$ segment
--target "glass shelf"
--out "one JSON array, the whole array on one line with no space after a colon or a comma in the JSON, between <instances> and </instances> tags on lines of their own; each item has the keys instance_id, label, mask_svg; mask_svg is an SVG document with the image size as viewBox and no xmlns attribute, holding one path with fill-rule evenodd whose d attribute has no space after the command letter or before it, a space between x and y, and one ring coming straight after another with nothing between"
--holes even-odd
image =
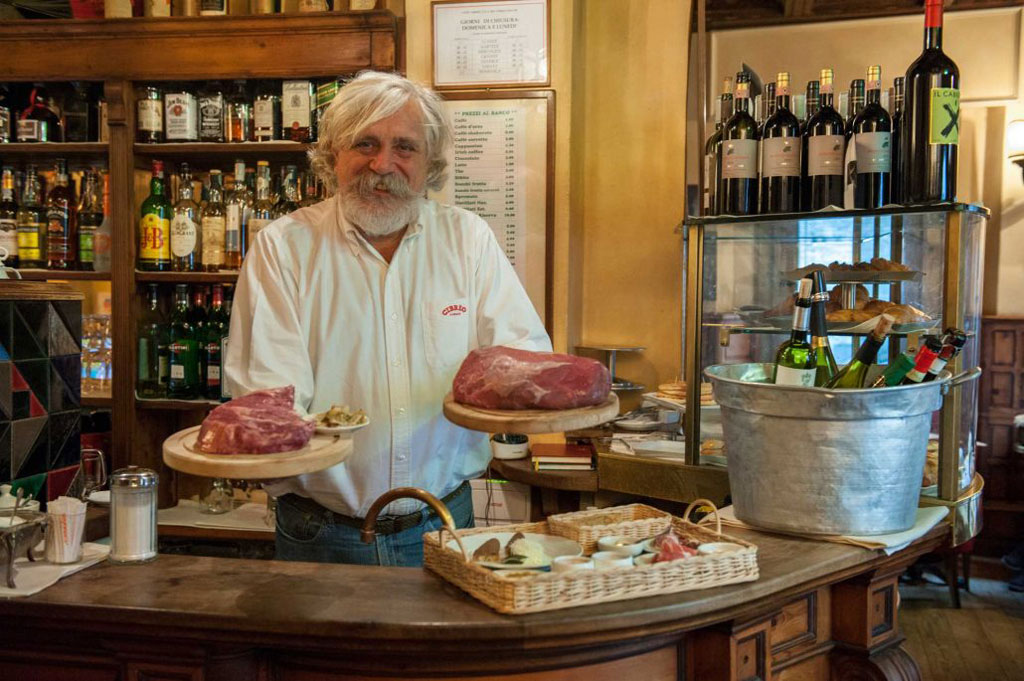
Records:
<instances>
[{"instance_id":1,"label":"glass shelf","mask_svg":"<svg viewBox=\"0 0 1024 681\"><path fill-rule=\"evenodd\" d=\"M682 225L676 228L677 232L689 225L729 225L785 221L789 223L796 221L811 221L853 218L863 218L886 217L942 212L963 212L979 214L987 218L991 214L988 209L979 205L956 202L916 206L892 206L881 209L863 210L826 210L822 211L751 215L743 216L709 216L705 217L689 216L684 220Z\"/></svg>"}]
</instances>

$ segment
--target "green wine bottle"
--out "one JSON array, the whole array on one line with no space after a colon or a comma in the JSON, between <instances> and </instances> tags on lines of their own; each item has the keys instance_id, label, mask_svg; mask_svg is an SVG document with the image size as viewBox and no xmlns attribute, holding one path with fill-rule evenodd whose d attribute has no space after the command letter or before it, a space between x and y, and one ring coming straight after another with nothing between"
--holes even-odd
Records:
<instances>
[{"instance_id":1,"label":"green wine bottle","mask_svg":"<svg viewBox=\"0 0 1024 681\"><path fill-rule=\"evenodd\" d=\"M810 328L811 332L811 344L816 352L816 372L814 385L820 387L825 385L834 377L838 370L837 364L831 349L827 334L826 305L829 299L829 293L825 285L823 270L814 270L810 276L812 281L811 310Z\"/></svg>"},{"instance_id":2,"label":"green wine bottle","mask_svg":"<svg viewBox=\"0 0 1024 681\"><path fill-rule=\"evenodd\" d=\"M890 363L881 375L880 374L871 385L873 388L898 386L903 379L914 367L914 358L907 353L901 353L894 361Z\"/></svg>"},{"instance_id":3,"label":"green wine bottle","mask_svg":"<svg viewBox=\"0 0 1024 681\"><path fill-rule=\"evenodd\" d=\"M808 338L808 332L811 303L810 299L812 284L811 280L805 278L800 280L794 311L790 339L782 343L776 351L775 366L773 373L773 383L781 385L791 385L813 387L817 371L816 352Z\"/></svg>"},{"instance_id":4,"label":"green wine bottle","mask_svg":"<svg viewBox=\"0 0 1024 681\"><path fill-rule=\"evenodd\" d=\"M200 341L191 320L189 305L188 287L184 284L177 284L175 294L175 304L170 321L170 372L168 390L168 396L177 399L194 399L200 396L200 362L199 349Z\"/></svg>"},{"instance_id":5,"label":"green wine bottle","mask_svg":"<svg viewBox=\"0 0 1024 681\"><path fill-rule=\"evenodd\" d=\"M858 389L864 386L869 368L875 362L879 350L891 330L894 320L890 315L882 314L874 330L868 335L851 362L838 372L824 387L831 389Z\"/></svg>"}]
</instances>

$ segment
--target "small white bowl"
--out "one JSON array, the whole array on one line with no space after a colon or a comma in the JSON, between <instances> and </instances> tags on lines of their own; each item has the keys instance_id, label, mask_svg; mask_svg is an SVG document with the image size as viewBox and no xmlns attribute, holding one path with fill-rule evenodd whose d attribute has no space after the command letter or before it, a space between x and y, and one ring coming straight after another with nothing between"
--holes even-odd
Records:
<instances>
[{"instance_id":1,"label":"small white bowl","mask_svg":"<svg viewBox=\"0 0 1024 681\"><path fill-rule=\"evenodd\" d=\"M558 573L585 570L594 570L594 560L585 556L559 556L552 559L552 571Z\"/></svg>"},{"instance_id":2,"label":"small white bowl","mask_svg":"<svg viewBox=\"0 0 1024 681\"><path fill-rule=\"evenodd\" d=\"M493 458L506 460L521 459L527 457L529 452L529 441L526 435L507 433L500 433L491 437L491 446Z\"/></svg>"},{"instance_id":3,"label":"small white bowl","mask_svg":"<svg viewBox=\"0 0 1024 681\"><path fill-rule=\"evenodd\" d=\"M606 570L624 567L631 567L633 564L633 556L628 552L621 550L612 550L608 551L601 551L593 554L594 565L596 570Z\"/></svg>"},{"instance_id":4,"label":"small white bowl","mask_svg":"<svg viewBox=\"0 0 1024 681\"><path fill-rule=\"evenodd\" d=\"M698 554L703 555L707 555L727 553L744 550L742 545L729 542L711 542L698 545L697 550Z\"/></svg>"},{"instance_id":5,"label":"small white bowl","mask_svg":"<svg viewBox=\"0 0 1024 681\"><path fill-rule=\"evenodd\" d=\"M632 556L637 556L643 552L644 548L644 542L635 540L624 536L610 536L598 538L598 546L601 551L624 551L628 553Z\"/></svg>"}]
</instances>

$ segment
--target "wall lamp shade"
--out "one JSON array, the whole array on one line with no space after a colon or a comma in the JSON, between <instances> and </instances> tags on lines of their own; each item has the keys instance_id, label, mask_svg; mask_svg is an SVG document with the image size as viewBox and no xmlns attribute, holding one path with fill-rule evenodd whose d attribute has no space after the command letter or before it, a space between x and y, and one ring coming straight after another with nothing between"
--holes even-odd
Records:
<instances>
[{"instance_id":1,"label":"wall lamp shade","mask_svg":"<svg viewBox=\"0 0 1024 681\"><path fill-rule=\"evenodd\" d=\"M1006 136L1008 156L1011 161L1020 166L1024 173L1024 120L1019 119L1011 122L1008 127Z\"/></svg>"}]
</instances>

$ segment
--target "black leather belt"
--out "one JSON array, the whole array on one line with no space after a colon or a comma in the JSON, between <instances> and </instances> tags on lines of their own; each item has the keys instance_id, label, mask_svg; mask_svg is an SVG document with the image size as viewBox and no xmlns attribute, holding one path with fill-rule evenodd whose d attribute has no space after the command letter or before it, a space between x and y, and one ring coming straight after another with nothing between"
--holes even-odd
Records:
<instances>
[{"instance_id":1,"label":"black leather belt","mask_svg":"<svg viewBox=\"0 0 1024 681\"><path fill-rule=\"evenodd\" d=\"M437 515L428 507L415 512L398 516L380 516L376 523L375 531L377 535L383 536L395 534L415 527ZM363 527L364 519L352 517L329 510L311 499L294 494L286 494L287 501L304 512L326 516L334 523L358 529ZM464 495L472 493L469 481L465 481L452 492L441 499L442 503L449 506Z\"/></svg>"}]
</instances>

